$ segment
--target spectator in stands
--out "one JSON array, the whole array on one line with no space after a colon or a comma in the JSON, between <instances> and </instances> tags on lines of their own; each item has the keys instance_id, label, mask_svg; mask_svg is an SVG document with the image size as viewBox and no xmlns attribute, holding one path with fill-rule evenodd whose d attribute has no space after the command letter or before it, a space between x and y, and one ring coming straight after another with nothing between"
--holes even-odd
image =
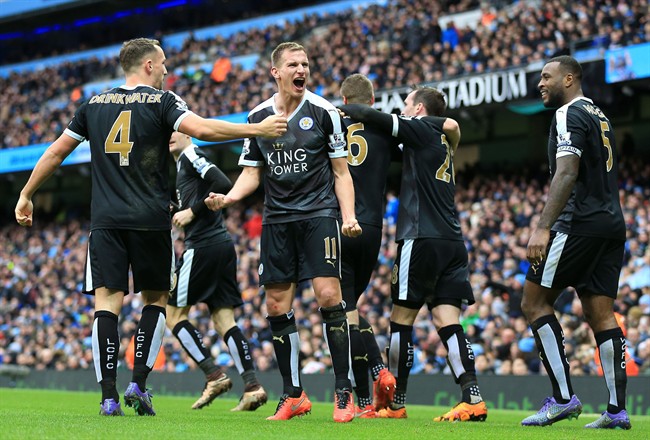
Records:
<instances>
[{"instance_id":1,"label":"spectator in stands","mask_svg":"<svg viewBox=\"0 0 650 440\"><path fill-rule=\"evenodd\" d=\"M277 44L285 38L299 39L309 30L319 26L326 30L322 35L311 35L308 49L312 54L314 89L327 98L338 97L337 85L346 76L355 72L373 72L377 89L427 81L439 81L454 74L478 73L536 62L567 50L567 41L581 40L614 33L612 22L622 30L618 45L649 41L645 29L649 27L643 19L645 2L638 0L629 1L625 15L599 1L595 6L596 13L585 18L586 1L574 2L566 8L556 8L552 0L544 0L539 6L521 2L501 9L489 25L482 24L480 19L455 29L459 44L442 45L442 33L437 25L438 18L453 11L461 12L477 6L477 2L462 2L446 11L419 0L415 2L395 1L383 6L376 5L357 11L346 11L333 16L308 15L301 21L286 24L285 29L275 26L236 33L228 41L220 35L200 41L191 35L180 50L169 55L175 66L182 66L207 61L214 62L222 52L231 57L241 54L263 54L265 46ZM109 59L93 59L70 63L38 73L20 76L14 75L0 81L0 89L13 92L0 97L0 106L7 115L8 125L0 128L0 148L52 141L65 127L66 122L74 112L74 106L61 104L74 88L103 76L113 78L118 76L117 63ZM273 84L269 83L263 64L246 73L235 64L230 74L218 85L206 75L178 77L173 84L174 90L183 96L190 106L209 116L240 112L269 97ZM345 41L355 41L354 45L345 49L345 56L338 56ZM422 60L423 54L434 54L435 61ZM42 96L48 96L49 105L41 105ZM471 43L474 33L480 43ZM412 50L416 42L420 43L419 50ZM338 21L336 26L330 25L334 19ZM411 22L405 17L415 17Z\"/></svg>"}]
</instances>

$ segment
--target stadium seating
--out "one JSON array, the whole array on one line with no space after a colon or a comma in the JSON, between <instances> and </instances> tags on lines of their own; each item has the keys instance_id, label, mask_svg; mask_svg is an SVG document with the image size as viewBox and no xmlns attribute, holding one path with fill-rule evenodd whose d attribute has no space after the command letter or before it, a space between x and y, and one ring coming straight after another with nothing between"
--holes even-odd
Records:
<instances>
[{"instance_id":1,"label":"stadium seating","mask_svg":"<svg viewBox=\"0 0 650 440\"><path fill-rule=\"evenodd\" d=\"M562 10L555 8L551 0L542 0L539 5L520 2L495 10L488 8L478 9L476 1L449 2L447 9L424 0L402 1L363 2L364 8L350 8L322 14L313 13L296 20L270 20L273 24L260 28L261 20L239 25L244 29L216 27L185 34L169 35L168 64L176 70L168 79L166 87L184 97L193 110L213 117L246 111L267 97L273 85L268 70L268 50L286 39L302 41L310 53L312 70L312 89L327 98L338 97L338 84L350 73L359 72L368 74L379 89L436 81L461 75L494 71L520 66L538 66L543 59L569 51L570 44L578 42L606 47L649 41L650 33L644 21L644 0L634 0L614 9L606 2L597 2L599 14L586 14L588 2L584 0L573 2ZM61 64L56 59L43 70L29 71L18 65L12 74L7 66L0 77L0 103L5 123L0 129L0 149L53 141L60 134L76 108L70 97L85 98L98 87L83 87L90 83L109 81L101 84L112 85L121 77L115 58L93 52ZM208 69L219 56L247 56L245 66L235 67L225 81L217 83L210 78ZM251 68L250 59L258 59L258 63ZM108 52L114 57L115 47Z\"/></svg>"}]
</instances>

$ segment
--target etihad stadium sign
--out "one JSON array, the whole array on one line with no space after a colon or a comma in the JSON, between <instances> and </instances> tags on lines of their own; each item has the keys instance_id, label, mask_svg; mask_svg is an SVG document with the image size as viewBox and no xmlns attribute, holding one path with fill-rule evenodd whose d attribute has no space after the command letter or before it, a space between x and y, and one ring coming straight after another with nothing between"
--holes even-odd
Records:
<instances>
[{"instance_id":1,"label":"etihad stadium sign","mask_svg":"<svg viewBox=\"0 0 650 440\"><path fill-rule=\"evenodd\" d=\"M500 103L512 100L526 98L528 93L526 71L522 69L514 71L506 71L458 78L435 83L428 83L423 85L434 87L446 94L448 108L453 109L476 106L493 103ZM402 88L377 92L375 108L389 113L395 109L404 109L404 100L408 93L407 89Z\"/></svg>"}]
</instances>

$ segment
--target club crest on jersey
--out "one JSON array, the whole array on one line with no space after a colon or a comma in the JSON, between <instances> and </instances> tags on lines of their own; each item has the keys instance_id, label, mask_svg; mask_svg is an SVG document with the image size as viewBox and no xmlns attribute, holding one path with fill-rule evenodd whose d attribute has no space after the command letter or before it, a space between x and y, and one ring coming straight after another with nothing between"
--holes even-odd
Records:
<instances>
[{"instance_id":1,"label":"club crest on jersey","mask_svg":"<svg viewBox=\"0 0 650 440\"><path fill-rule=\"evenodd\" d=\"M300 119L299 124L300 128L303 130L308 130L312 128L313 126L313 119L309 117L304 117Z\"/></svg>"}]
</instances>

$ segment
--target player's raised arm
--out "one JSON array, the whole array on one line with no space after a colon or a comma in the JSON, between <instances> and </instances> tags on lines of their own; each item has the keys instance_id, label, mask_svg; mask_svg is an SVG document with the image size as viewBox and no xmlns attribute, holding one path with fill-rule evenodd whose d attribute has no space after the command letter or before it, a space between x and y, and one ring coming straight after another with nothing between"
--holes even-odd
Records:
<instances>
[{"instance_id":1,"label":"player's raised arm","mask_svg":"<svg viewBox=\"0 0 650 440\"><path fill-rule=\"evenodd\" d=\"M460 127L457 121L451 118L445 118L443 125L443 131L445 134L447 140L452 148L454 152L458 146L460 141L461 135Z\"/></svg>"},{"instance_id":2,"label":"player's raised arm","mask_svg":"<svg viewBox=\"0 0 650 440\"><path fill-rule=\"evenodd\" d=\"M340 106L340 110L344 112L345 115L349 116L353 119L367 124L372 126L376 129L389 135L392 135L393 125L393 116L375 109L367 105L361 104L348 104L346 105Z\"/></svg>"},{"instance_id":3,"label":"player's raised arm","mask_svg":"<svg viewBox=\"0 0 650 440\"><path fill-rule=\"evenodd\" d=\"M207 119L192 113L183 119L178 128L178 131L202 140L212 142L217 142L252 137L263 137L272 138L281 136L287 131L287 119L281 114L269 116L259 123L233 123L216 119Z\"/></svg>"}]
</instances>

